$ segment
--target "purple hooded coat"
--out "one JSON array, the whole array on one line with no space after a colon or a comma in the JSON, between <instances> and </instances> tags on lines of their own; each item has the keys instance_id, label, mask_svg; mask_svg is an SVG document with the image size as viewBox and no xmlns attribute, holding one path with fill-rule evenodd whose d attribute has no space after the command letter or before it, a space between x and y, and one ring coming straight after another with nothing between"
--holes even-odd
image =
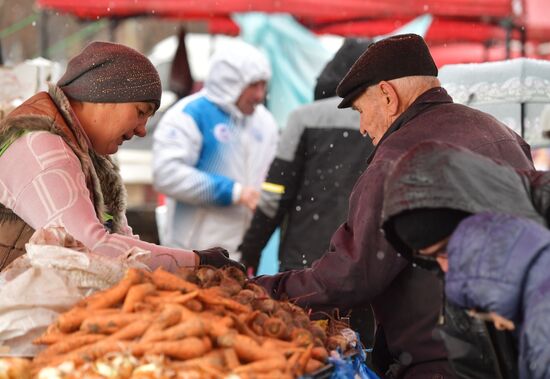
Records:
<instances>
[{"instance_id":1,"label":"purple hooded coat","mask_svg":"<svg viewBox=\"0 0 550 379\"><path fill-rule=\"evenodd\" d=\"M521 379L537 379L550 378L550 231L538 223L511 215L482 213L468 218L459 224L448 244L449 270L446 275L445 290L448 300L463 308L495 312L513 321L517 327L519 347L519 373Z\"/></svg>"}]
</instances>

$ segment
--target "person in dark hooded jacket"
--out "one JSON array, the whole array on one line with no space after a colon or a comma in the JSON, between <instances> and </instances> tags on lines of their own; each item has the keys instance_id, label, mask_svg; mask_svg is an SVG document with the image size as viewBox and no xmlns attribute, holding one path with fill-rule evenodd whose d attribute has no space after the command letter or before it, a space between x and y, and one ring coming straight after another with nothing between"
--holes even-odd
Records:
<instances>
[{"instance_id":1,"label":"person in dark hooded jacket","mask_svg":"<svg viewBox=\"0 0 550 379\"><path fill-rule=\"evenodd\" d=\"M458 375L465 378L516 378L538 378L550 378L550 299L550 275L547 268L550 263L550 232L546 229L550 192L549 179L550 173L520 172L462 148L437 142L425 142L416 146L398 160L386 180L382 220L388 241L412 261L426 268L426 262L437 261L445 275L445 292L447 297L446 324L440 328L452 363ZM494 323L494 331L480 323L478 311L483 311L486 319ZM504 329L510 330L513 334L508 351L504 351L509 335L497 331ZM477 310L469 313L474 318L459 312L463 309ZM519 350L518 365L514 355Z\"/></svg>"},{"instance_id":2,"label":"person in dark hooded jacket","mask_svg":"<svg viewBox=\"0 0 550 379\"><path fill-rule=\"evenodd\" d=\"M456 377L449 365L444 344L433 337L442 306L440 281L430 273L412 266L386 240L380 229L380 219L383 197L383 183L392 164L410 148L421 141L434 140L456 144L494 159L498 159L515 168L528 170L533 169L529 146L524 140L490 115L459 104L454 104L437 79L437 68L423 39L417 34L396 35L372 44L354 64L338 87L337 92L343 99L339 107L352 107L360 113L360 130L364 135L368 134L375 146L367 168L356 183L350 196L347 220L333 233L328 251L308 269L296 270L257 278L256 282L266 288L274 298L285 296L296 300L299 305L315 309L329 306L350 307L371 303L377 324L373 354L373 365L388 378L431 378L437 375L443 378Z\"/></svg>"},{"instance_id":3,"label":"person in dark hooded jacket","mask_svg":"<svg viewBox=\"0 0 550 379\"><path fill-rule=\"evenodd\" d=\"M366 161L373 148L371 143L360 138L358 114L350 110L341 110L336 107L340 100L336 95L336 87L353 63L366 49L370 42L366 40L347 38L317 79L314 102L297 108L290 116L287 126L283 129L275 158L272 163L262 190L258 207L238 249L242 254L241 262L256 272L262 250L277 227L281 227L281 239L279 247L280 271L310 267L312 262L319 258L327 247L332 233L345 220L347 213L347 201L353 185L366 167ZM303 238L313 234L316 238Z\"/></svg>"},{"instance_id":4,"label":"person in dark hooded jacket","mask_svg":"<svg viewBox=\"0 0 550 379\"><path fill-rule=\"evenodd\" d=\"M314 92L315 102L300 107L291 114L287 126L283 129L275 158L270 167L266 181L263 186L259 203L249 227L238 249L242 254L241 262L253 271L257 270L262 250L277 227L281 228L279 251L280 271L309 267L328 247L331 235L346 219L348 198L355 182L367 166L366 160L374 148L371 142L360 137L358 114L350 110L337 108L339 99L336 95L336 87L356 59L366 50L370 41L348 37L319 75ZM340 309L341 316L350 313L351 326L360 333L362 343L371 347L374 333L374 323L370 305L352 310Z\"/></svg>"}]
</instances>

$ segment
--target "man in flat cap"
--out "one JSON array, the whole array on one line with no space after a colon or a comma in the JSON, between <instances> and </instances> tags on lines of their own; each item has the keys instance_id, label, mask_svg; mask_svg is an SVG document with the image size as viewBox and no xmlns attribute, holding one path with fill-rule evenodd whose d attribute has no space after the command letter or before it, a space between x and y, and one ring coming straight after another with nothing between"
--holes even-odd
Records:
<instances>
[{"instance_id":1,"label":"man in flat cap","mask_svg":"<svg viewBox=\"0 0 550 379\"><path fill-rule=\"evenodd\" d=\"M415 144L429 139L456 144L519 169L533 170L529 146L518 135L489 115L462 105L454 104L437 79L438 70L423 39L415 34L394 36L372 44L357 60L337 88L337 94L343 98L339 108L351 107L360 113L360 132L371 139L376 148L369 158L369 166L356 183L350 197L348 219L333 234L328 251L308 269L287 272L257 278L256 282L266 287L275 299L284 296L296 300L299 305L315 309L330 306L346 308L368 303L372 304L377 324L373 356L373 361L378 372L388 378L455 378L443 345L434 332L442 311L442 282L430 272L413 266L387 242L380 228L384 180L393 162Z\"/></svg>"}]
</instances>

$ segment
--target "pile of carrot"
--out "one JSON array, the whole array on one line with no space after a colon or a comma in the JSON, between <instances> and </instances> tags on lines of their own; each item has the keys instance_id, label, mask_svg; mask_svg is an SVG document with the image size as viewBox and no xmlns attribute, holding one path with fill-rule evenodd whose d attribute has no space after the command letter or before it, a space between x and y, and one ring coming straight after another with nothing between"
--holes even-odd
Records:
<instances>
[{"instance_id":1,"label":"pile of carrot","mask_svg":"<svg viewBox=\"0 0 550 379\"><path fill-rule=\"evenodd\" d=\"M91 295L63 314L33 343L48 345L32 362L32 372L41 379L48 370L65 368L64 378L101 378L105 377L128 378L223 378L233 374L241 378L292 378L316 371L325 365L329 350L337 347L346 350L346 343L339 335L327 336L328 332L320 323L312 322L303 309L287 301L276 301L270 298L262 287L248 282L240 270L230 267L220 269L201 267L196 270L183 270L177 275L158 269L152 272L129 269L122 280L112 288ZM104 373L112 369L116 370L116 376Z\"/></svg>"}]
</instances>

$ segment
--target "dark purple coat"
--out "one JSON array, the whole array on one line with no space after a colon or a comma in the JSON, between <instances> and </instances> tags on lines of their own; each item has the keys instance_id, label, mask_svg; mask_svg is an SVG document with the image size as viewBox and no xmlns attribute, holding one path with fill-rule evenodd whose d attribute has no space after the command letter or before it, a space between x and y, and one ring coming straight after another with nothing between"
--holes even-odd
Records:
<instances>
[{"instance_id":1,"label":"dark purple coat","mask_svg":"<svg viewBox=\"0 0 550 379\"><path fill-rule=\"evenodd\" d=\"M417 143L428 140L435 140L454 144L470 149L488 157L505 162L518 169L533 169L529 146L518 135L489 115L462 105L454 104L443 88L434 88L421 95L392 125L378 145L367 169L358 180L350 197L348 220L333 234L329 251L309 269L288 272L258 278L257 282L267 288L276 299L285 294L291 299L296 299L299 305L315 309L330 306L349 308L360 304L371 303L378 325L384 330L388 349L394 361L406 366L426 363L426 368L431 365L430 361L446 360L446 352L442 343L431 338L441 309L441 283L432 273L413 267L394 250L385 239L380 227L380 217L383 198L384 181L391 166L400 156Z\"/></svg>"}]
</instances>

